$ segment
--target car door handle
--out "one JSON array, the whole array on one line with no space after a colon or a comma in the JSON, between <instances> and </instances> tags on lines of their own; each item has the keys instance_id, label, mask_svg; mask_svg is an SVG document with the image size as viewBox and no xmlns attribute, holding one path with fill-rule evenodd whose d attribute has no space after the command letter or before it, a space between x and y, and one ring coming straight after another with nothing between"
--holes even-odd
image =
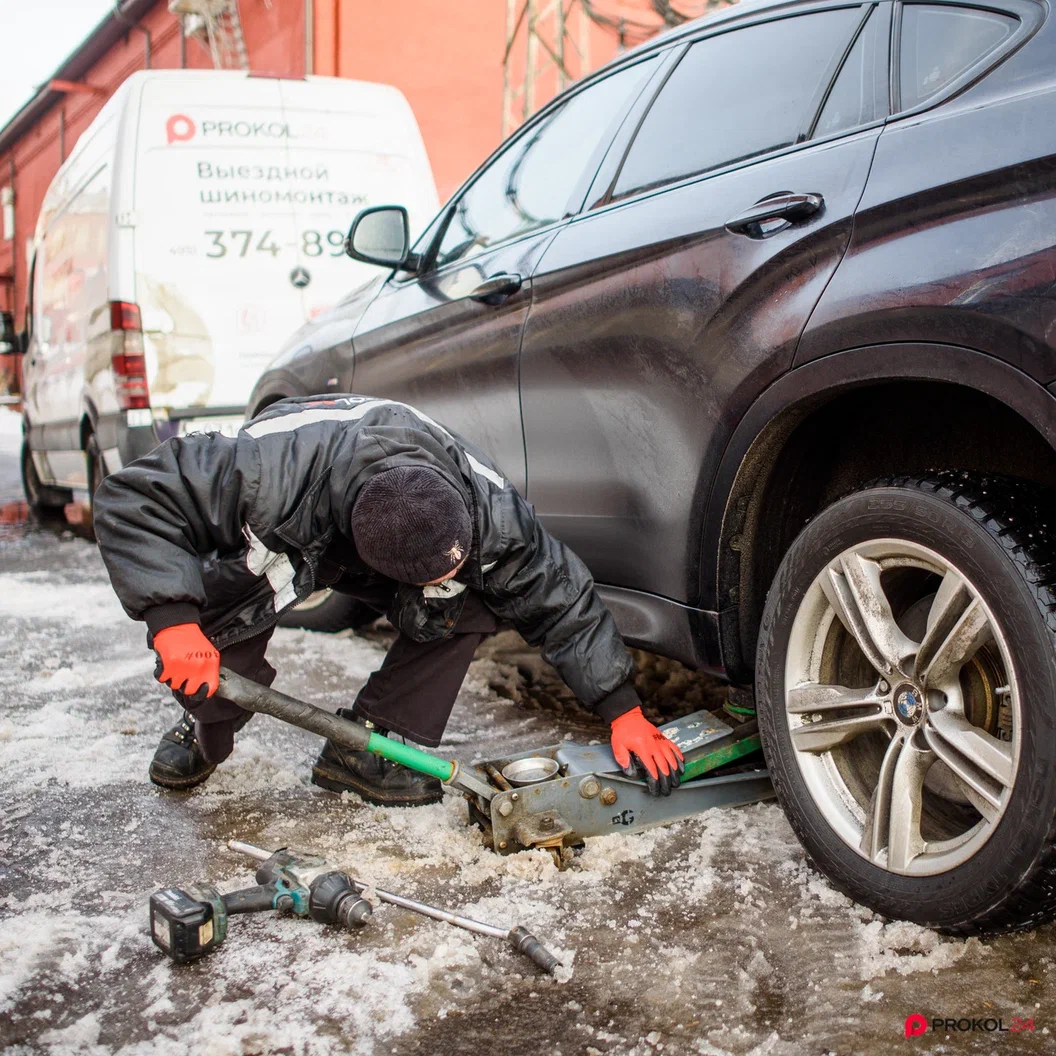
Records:
<instances>
[{"instance_id":1,"label":"car door handle","mask_svg":"<svg viewBox=\"0 0 1056 1056\"><path fill-rule=\"evenodd\" d=\"M763 199L729 220L725 226L731 232L744 234L754 237L759 237L760 233L757 225L772 220L785 220L793 224L805 221L818 213L824 205L823 196L816 194L796 194L786 192Z\"/></svg>"},{"instance_id":2,"label":"car door handle","mask_svg":"<svg viewBox=\"0 0 1056 1056\"><path fill-rule=\"evenodd\" d=\"M495 305L519 290L524 282L520 275L512 273L499 273L486 279L469 294L470 298L476 301Z\"/></svg>"}]
</instances>

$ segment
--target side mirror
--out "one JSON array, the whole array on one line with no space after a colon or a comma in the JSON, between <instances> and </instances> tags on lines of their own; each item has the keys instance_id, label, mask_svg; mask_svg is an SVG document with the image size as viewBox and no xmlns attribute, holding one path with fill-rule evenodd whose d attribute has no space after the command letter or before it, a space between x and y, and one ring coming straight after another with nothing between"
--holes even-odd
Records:
<instances>
[{"instance_id":1,"label":"side mirror","mask_svg":"<svg viewBox=\"0 0 1056 1056\"><path fill-rule=\"evenodd\" d=\"M7 354L21 354L24 350L22 335L15 330L13 313L5 311L0 313L0 355Z\"/></svg>"},{"instance_id":2,"label":"side mirror","mask_svg":"<svg viewBox=\"0 0 1056 1056\"><path fill-rule=\"evenodd\" d=\"M410 241L409 223L407 211L403 206L375 206L363 210L354 218L345 242L345 251L349 257L366 263L407 270L415 270L417 261L409 251Z\"/></svg>"}]
</instances>

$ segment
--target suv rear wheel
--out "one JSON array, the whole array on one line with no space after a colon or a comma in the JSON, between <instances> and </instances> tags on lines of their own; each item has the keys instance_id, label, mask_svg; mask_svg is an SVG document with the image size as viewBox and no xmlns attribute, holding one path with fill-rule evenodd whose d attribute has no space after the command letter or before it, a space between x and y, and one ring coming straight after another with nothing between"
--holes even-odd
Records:
<instances>
[{"instance_id":1,"label":"suv rear wheel","mask_svg":"<svg viewBox=\"0 0 1056 1056\"><path fill-rule=\"evenodd\" d=\"M924 479L901 479L849 496L825 510L802 532L783 560L764 611L757 662L757 698L763 746L780 803L816 864L843 892L883 914L962 934L1035 926L1056 916L1056 571L1050 557L1046 509L1036 494L1016 482L953 475Z\"/></svg>"}]
</instances>

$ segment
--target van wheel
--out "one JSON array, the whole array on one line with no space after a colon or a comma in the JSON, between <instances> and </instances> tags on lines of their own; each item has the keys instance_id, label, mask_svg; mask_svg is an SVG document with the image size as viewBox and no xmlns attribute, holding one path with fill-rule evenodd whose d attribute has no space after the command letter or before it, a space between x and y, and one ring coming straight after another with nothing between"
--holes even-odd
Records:
<instances>
[{"instance_id":1,"label":"van wheel","mask_svg":"<svg viewBox=\"0 0 1056 1056\"><path fill-rule=\"evenodd\" d=\"M814 862L840 891L881 913L960 935L1030 928L1056 918L1056 568L1047 549L1053 502L1017 482L958 474L894 480L850 496L823 511L798 537L781 563L764 611L757 660L757 701L763 747L779 801Z\"/></svg>"},{"instance_id":2,"label":"van wheel","mask_svg":"<svg viewBox=\"0 0 1056 1056\"><path fill-rule=\"evenodd\" d=\"M42 484L34 464L28 438L23 439L20 457L22 482L27 504L35 513L42 514L59 510L72 501L72 492L68 489L53 487Z\"/></svg>"},{"instance_id":3,"label":"van wheel","mask_svg":"<svg viewBox=\"0 0 1056 1056\"><path fill-rule=\"evenodd\" d=\"M299 605L289 610L280 617L278 623L283 626L333 633L350 628L357 629L375 621L380 616L377 612L356 599L332 590L326 589L314 592Z\"/></svg>"}]
</instances>

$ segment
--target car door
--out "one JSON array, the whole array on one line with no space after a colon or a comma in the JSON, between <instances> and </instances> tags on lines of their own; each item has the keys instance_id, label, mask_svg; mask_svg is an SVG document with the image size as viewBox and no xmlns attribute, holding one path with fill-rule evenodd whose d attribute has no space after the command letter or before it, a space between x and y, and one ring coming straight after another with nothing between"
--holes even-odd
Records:
<instances>
[{"instance_id":1,"label":"car door","mask_svg":"<svg viewBox=\"0 0 1056 1056\"><path fill-rule=\"evenodd\" d=\"M755 395L790 366L804 324L842 256L887 108L887 55L891 5L882 3L755 15L703 31L684 48L641 122L629 122L613 142L583 211L549 243L533 278L533 303L522 341L521 390L530 499L550 530L583 557L599 582L653 593L703 608L716 608L713 583L699 583L701 523L712 473L734 426Z\"/></svg>"},{"instance_id":2,"label":"car door","mask_svg":"<svg viewBox=\"0 0 1056 1056\"><path fill-rule=\"evenodd\" d=\"M569 204L583 188L584 173L592 177L623 112L654 66L652 58L596 80L560 99L500 149L449 205L433 239L424 249L420 272L410 277L393 276L366 311L353 336L354 353L353 386L356 392L407 401L464 435L492 457L522 492L526 481L518 383L518 361L521 334L531 300L531 276L542 253L569 213Z\"/></svg>"}]
</instances>

